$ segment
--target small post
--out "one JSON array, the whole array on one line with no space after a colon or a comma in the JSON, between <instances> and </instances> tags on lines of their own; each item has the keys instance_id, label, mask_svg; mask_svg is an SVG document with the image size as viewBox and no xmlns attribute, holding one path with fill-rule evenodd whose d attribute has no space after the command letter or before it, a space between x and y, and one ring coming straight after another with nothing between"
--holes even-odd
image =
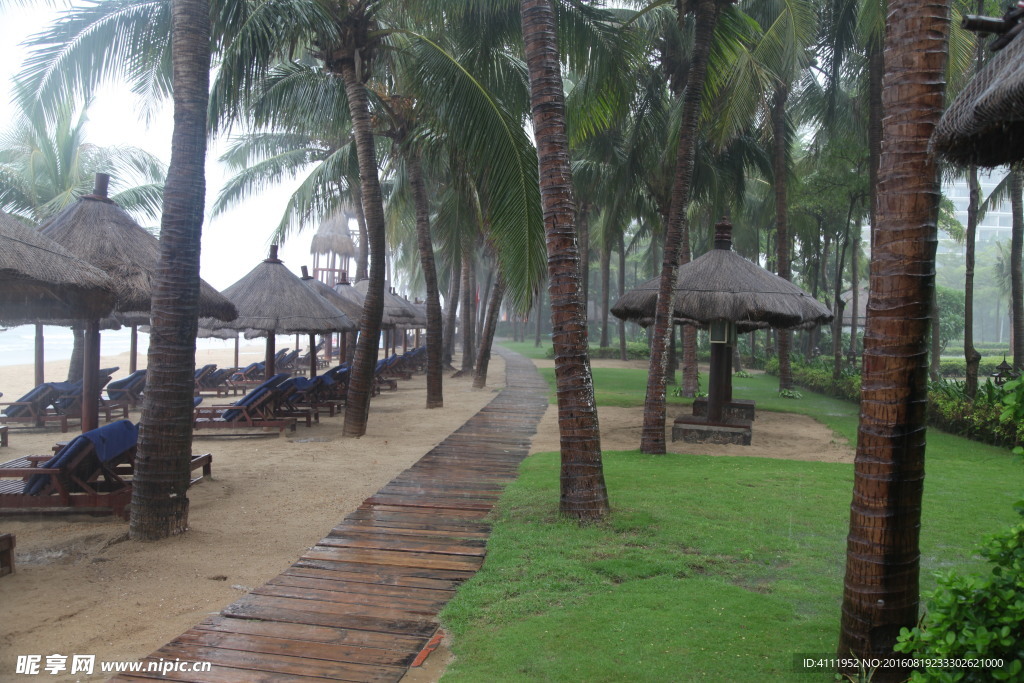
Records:
<instances>
[{"instance_id":1,"label":"small post","mask_svg":"<svg viewBox=\"0 0 1024 683\"><path fill-rule=\"evenodd\" d=\"M83 433L98 428L99 386L99 373L100 337L98 320L91 320L86 323L84 334L84 349L82 401L81 412L81 427Z\"/></svg>"},{"instance_id":2,"label":"small post","mask_svg":"<svg viewBox=\"0 0 1024 683\"><path fill-rule=\"evenodd\" d=\"M38 386L44 383L44 341L43 324L35 324L35 345L34 349L35 353L35 385Z\"/></svg>"}]
</instances>

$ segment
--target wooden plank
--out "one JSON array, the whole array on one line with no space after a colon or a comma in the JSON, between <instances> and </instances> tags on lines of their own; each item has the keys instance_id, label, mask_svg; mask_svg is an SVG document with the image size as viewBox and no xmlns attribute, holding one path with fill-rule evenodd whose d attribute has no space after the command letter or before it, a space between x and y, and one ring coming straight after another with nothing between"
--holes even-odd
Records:
<instances>
[{"instance_id":1,"label":"wooden plank","mask_svg":"<svg viewBox=\"0 0 1024 683\"><path fill-rule=\"evenodd\" d=\"M385 533L363 534L347 532L324 538L316 545L326 547L340 547L391 550L398 550L406 552L420 552L461 556L482 557L485 553L485 542L467 540L461 541L445 538L420 539L414 540L408 536L390 535Z\"/></svg>"},{"instance_id":2,"label":"wooden plank","mask_svg":"<svg viewBox=\"0 0 1024 683\"><path fill-rule=\"evenodd\" d=\"M313 588L308 586L294 586L269 583L251 590L250 595L258 595L306 600L321 603L331 603L346 606L346 613L356 613L369 608L381 611L385 610L390 614L400 614L406 618L432 618L444 604L436 601L428 601L407 597L385 596Z\"/></svg>"},{"instance_id":3,"label":"wooden plank","mask_svg":"<svg viewBox=\"0 0 1024 683\"><path fill-rule=\"evenodd\" d=\"M434 554L430 553L381 550L370 550L354 548L335 548L323 546L315 546L302 555L300 559L327 560L391 566L462 571L472 573L478 570L482 563L482 558Z\"/></svg>"},{"instance_id":4,"label":"wooden plank","mask_svg":"<svg viewBox=\"0 0 1024 683\"><path fill-rule=\"evenodd\" d=\"M400 667L376 666L352 663L326 662L320 660L199 646L175 643L170 643L154 653L169 661L179 657L183 660L215 662L213 669L225 666L249 671L343 681L365 681L382 682L399 680L405 671Z\"/></svg>"},{"instance_id":5,"label":"wooden plank","mask_svg":"<svg viewBox=\"0 0 1024 683\"><path fill-rule=\"evenodd\" d=\"M281 638L245 633L236 633L191 629L178 637L172 642L178 644L239 650L248 652L298 657L335 662L343 662L380 666L403 667L410 665L408 655L394 650L323 643Z\"/></svg>"},{"instance_id":6,"label":"wooden plank","mask_svg":"<svg viewBox=\"0 0 1024 683\"><path fill-rule=\"evenodd\" d=\"M218 615L209 617L191 630L198 630L250 635L310 642L328 645L340 645L405 654L422 648L426 641L424 636L409 636L371 631L347 629L279 621L263 621L247 619L237 619Z\"/></svg>"},{"instance_id":7,"label":"wooden plank","mask_svg":"<svg viewBox=\"0 0 1024 683\"><path fill-rule=\"evenodd\" d=\"M299 572L317 570L301 570L291 569L268 581L268 585L275 585L312 588L322 590L330 590L347 593L354 592L364 595L369 595L400 598L404 597L422 601L429 601L443 604L452 598L452 591L362 583L318 576L311 576L305 575Z\"/></svg>"},{"instance_id":8,"label":"wooden plank","mask_svg":"<svg viewBox=\"0 0 1024 683\"><path fill-rule=\"evenodd\" d=\"M324 679L319 677L263 672L227 667L216 663L209 672L196 673L174 672L169 672L165 675L155 672L150 673L142 672L130 674L121 674L108 680L112 682L124 683L159 680L164 681L182 681L192 683L323 683ZM154 661L159 665L159 659L151 660L147 658L144 662Z\"/></svg>"},{"instance_id":9,"label":"wooden plank","mask_svg":"<svg viewBox=\"0 0 1024 683\"><path fill-rule=\"evenodd\" d=\"M436 628L436 623L410 620L384 619L335 611L319 611L309 609L309 605L300 605L294 608L282 606L288 599L253 595L253 599L243 603L234 603L223 609L221 615L237 619L253 619L356 630L362 630L395 635L426 637ZM290 601L291 605L302 601Z\"/></svg>"},{"instance_id":10,"label":"wooden plank","mask_svg":"<svg viewBox=\"0 0 1024 683\"><path fill-rule=\"evenodd\" d=\"M472 572L446 571L441 575L441 570L424 570L416 568L374 565L309 558L311 559L301 559L293 565L292 570L328 570L338 577L347 580L398 586L405 586L449 590L454 590L460 584L472 576Z\"/></svg>"}]
</instances>

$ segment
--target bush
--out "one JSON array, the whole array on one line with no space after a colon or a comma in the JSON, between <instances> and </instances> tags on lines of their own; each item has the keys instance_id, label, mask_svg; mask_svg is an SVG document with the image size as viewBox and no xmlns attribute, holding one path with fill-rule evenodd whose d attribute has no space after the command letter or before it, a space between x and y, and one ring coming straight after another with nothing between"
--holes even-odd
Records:
<instances>
[{"instance_id":1,"label":"bush","mask_svg":"<svg viewBox=\"0 0 1024 683\"><path fill-rule=\"evenodd\" d=\"M895 650L918 658L941 659L1002 659L1002 667L960 668L928 668L913 673L910 681L1020 681L1024 675L1024 520L1003 533L989 538L979 552L992 566L989 576L961 576L952 571L938 576L939 588L929 595L926 614L917 628L902 629ZM1014 506L1024 517L1024 500Z\"/></svg>"}]
</instances>

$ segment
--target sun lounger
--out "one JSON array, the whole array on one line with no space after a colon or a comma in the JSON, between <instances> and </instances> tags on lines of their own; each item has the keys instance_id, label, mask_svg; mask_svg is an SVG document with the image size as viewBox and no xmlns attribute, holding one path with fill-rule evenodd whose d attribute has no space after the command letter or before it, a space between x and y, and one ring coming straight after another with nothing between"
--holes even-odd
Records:
<instances>
[{"instance_id":1,"label":"sun lounger","mask_svg":"<svg viewBox=\"0 0 1024 683\"><path fill-rule=\"evenodd\" d=\"M317 389L322 381L319 377L310 379L302 377L291 377L278 385L275 398L274 415L282 417L291 417L304 419L307 426L311 426L313 421L319 422L319 412L321 407L328 408L332 417L334 413L334 405L320 405L317 395Z\"/></svg>"},{"instance_id":2,"label":"sun lounger","mask_svg":"<svg viewBox=\"0 0 1024 683\"><path fill-rule=\"evenodd\" d=\"M275 402L279 394L275 388L290 376L286 373L279 373L256 387L240 400L228 405L197 405L194 417L194 429L215 428L226 428L231 429L276 427L283 432L285 428L295 429L296 421L293 417L279 417L274 415Z\"/></svg>"},{"instance_id":3,"label":"sun lounger","mask_svg":"<svg viewBox=\"0 0 1024 683\"><path fill-rule=\"evenodd\" d=\"M16 401L0 403L0 420L6 423L25 423L33 427L44 427L46 422L59 422L62 432L68 432L67 415L57 411L51 406L61 393L58 383L43 383L34 388Z\"/></svg>"},{"instance_id":4,"label":"sun lounger","mask_svg":"<svg viewBox=\"0 0 1024 683\"><path fill-rule=\"evenodd\" d=\"M134 459L137 447L137 427L126 419L87 432L70 441L51 456L26 456L0 465L0 511L7 513L53 511L68 512L113 513L126 518L131 498L131 478L134 471ZM201 469L202 475L193 479L192 484L211 473L212 455L192 456L191 467L193 471Z\"/></svg>"},{"instance_id":5,"label":"sun lounger","mask_svg":"<svg viewBox=\"0 0 1024 683\"><path fill-rule=\"evenodd\" d=\"M110 382L107 386L107 399L110 404L126 405L133 409L137 407L141 401L146 381L146 369L141 369L119 380Z\"/></svg>"}]
</instances>

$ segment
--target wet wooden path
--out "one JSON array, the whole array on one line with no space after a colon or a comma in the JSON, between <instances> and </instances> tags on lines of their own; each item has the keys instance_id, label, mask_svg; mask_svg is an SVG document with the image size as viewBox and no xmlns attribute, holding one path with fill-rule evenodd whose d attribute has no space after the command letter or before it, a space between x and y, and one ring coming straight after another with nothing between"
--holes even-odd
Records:
<instances>
[{"instance_id":1,"label":"wet wooden path","mask_svg":"<svg viewBox=\"0 0 1024 683\"><path fill-rule=\"evenodd\" d=\"M496 349L506 361L507 386L483 409L413 465L364 502L290 568L148 656L143 662L211 662L209 673L169 671L123 675L113 680L160 680L253 683L268 681L398 681L438 631L437 615L461 583L474 575L483 563L489 527L485 519L506 484L514 478L547 405L548 388L531 361L517 354Z\"/></svg>"}]
</instances>

